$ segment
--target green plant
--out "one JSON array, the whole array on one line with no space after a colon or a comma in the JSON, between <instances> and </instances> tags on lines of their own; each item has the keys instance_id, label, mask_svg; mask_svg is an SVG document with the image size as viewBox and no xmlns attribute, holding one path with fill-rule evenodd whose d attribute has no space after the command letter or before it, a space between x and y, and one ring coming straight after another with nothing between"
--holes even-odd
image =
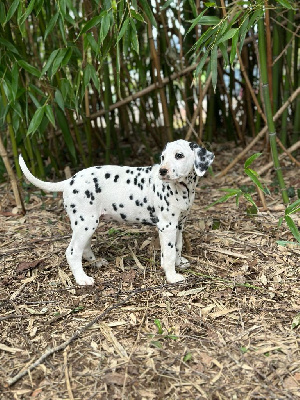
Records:
<instances>
[{"instance_id":1,"label":"green plant","mask_svg":"<svg viewBox=\"0 0 300 400\"><path fill-rule=\"evenodd\" d=\"M251 205L251 206L247 211L248 214L257 214L257 206L252 196L248 192L247 187L244 186L243 188L239 188L227 189L229 188L220 189L221 191L225 191L227 194L223 196L205 208L207 209L219 203L223 203L229 199L235 197L236 199L236 205L239 206L239 200L242 195ZM286 207L284 216L280 217L278 224L280 227L284 219L285 220L291 232L300 245L300 235L299 230L296 225L291 216L292 215L300 211L300 198L293 203ZM261 190L266 194L270 193L268 189L263 186L256 171L250 168L250 165L263 153L255 153L245 161L244 166L244 171L249 177L255 185L255 186ZM284 241L277 241L278 244L284 245L290 242Z\"/></svg>"},{"instance_id":2,"label":"green plant","mask_svg":"<svg viewBox=\"0 0 300 400\"><path fill-rule=\"evenodd\" d=\"M157 333L155 334L149 334L150 338L156 338L159 340L152 340L151 343L154 346L160 348L162 348L162 341L170 339L173 340L177 340L178 338L177 336L170 333L165 333L165 332L159 319L155 319L154 322L157 328Z\"/></svg>"},{"instance_id":3,"label":"green plant","mask_svg":"<svg viewBox=\"0 0 300 400\"><path fill-rule=\"evenodd\" d=\"M242 186L244 187L229 189L230 188L219 189L222 191L226 192L227 194L223 196L205 208L208 209L216 204L221 203L226 201L230 198L235 197L236 199L236 205L239 206L239 201L241 196L245 198L255 209L257 213L257 206L252 196L249 192L248 187ZM257 187L265 193L265 194L269 194L268 189L263 187L263 186L259 179L258 173L249 167L262 153L255 153L245 161L244 166L244 171L249 177L255 185Z\"/></svg>"},{"instance_id":4,"label":"green plant","mask_svg":"<svg viewBox=\"0 0 300 400\"><path fill-rule=\"evenodd\" d=\"M296 213L300 211L300 199L299 199L293 203L286 208L285 211L285 215L280 218L279 221L278 226L282 226L281 225L284 219L285 220L290 230L295 238L298 242L300 245L300 232L292 218L291 215ZM280 241L278 243L283 245L288 242Z\"/></svg>"}]
</instances>

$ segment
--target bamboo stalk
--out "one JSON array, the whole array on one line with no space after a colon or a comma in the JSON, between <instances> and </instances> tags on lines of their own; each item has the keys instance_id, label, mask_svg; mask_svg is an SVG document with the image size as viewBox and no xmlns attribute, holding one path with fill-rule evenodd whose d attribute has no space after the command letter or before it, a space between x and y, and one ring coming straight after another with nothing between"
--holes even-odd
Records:
<instances>
[{"instance_id":1,"label":"bamboo stalk","mask_svg":"<svg viewBox=\"0 0 300 400\"><path fill-rule=\"evenodd\" d=\"M286 34L286 41L289 45L286 52L285 75L284 84L283 99L284 102L289 95L291 87L290 83L292 67L292 57L293 49L292 44L293 32L291 31L293 27L294 15L294 10L288 10L288 18ZM288 114L288 109L286 109L282 116L281 129L281 141L284 146L286 146L287 140L287 136Z\"/></svg>"},{"instance_id":2,"label":"bamboo stalk","mask_svg":"<svg viewBox=\"0 0 300 400\"><path fill-rule=\"evenodd\" d=\"M220 173L215 175L219 178L227 174L230 169L240 161L257 142L265 135L268 130L268 126L266 125L249 144L242 152L238 154L238 156ZM273 121L276 122L278 118L282 115L283 111L295 100L300 93L300 87L295 90L286 103L282 105L282 107L275 113L273 117Z\"/></svg>"},{"instance_id":3,"label":"bamboo stalk","mask_svg":"<svg viewBox=\"0 0 300 400\"><path fill-rule=\"evenodd\" d=\"M272 82L273 90L273 112L276 112L279 106L280 102L280 86L282 71L282 58L278 59L278 55L280 54L281 48L281 35L282 29L276 22L273 26L273 59L272 72L272 76L273 84Z\"/></svg>"},{"instance_id":4,"label":"bamboo stalk","mask_svg":"<svg viewBox=\"0 0 300 400\"><path fill-rule=\"evenodd\" d=\"M226 87L223 76L222 69L219 63L218 64L217 69L218 67L218 72L221 83L221 87L223 91L223 93L227 99L228 104L232 117L234 124L238 137L241 142L241 143L245 144L245 138L242 133L240 127L239 123L237 120L233 109L232 100L231 96L228 93L226 89Z\"/></svg>"},{"instance_id":5,"label":"bamboo stalk","mask_svg":"<svg viewBox=\"0 0 300 400\"><path fill-rule=\"evenodd\" d=\"M147 19L148 36L150 48L151 56L156 72L156 78L158 85L161 102L163 110L164 126L165 124L167 140L172 141L172 132L170 127L170 123L169 114L168 110L166 97L161 76L160 65L157 53L155 47L153 38L152 27L150 20ZM155 76L154 74L153 78L155 81Z\"/></svg>"},{"instance_id":6,"label":"bamboo stalk","mask_svg":"<svg viewBox=\"0 0 300 400\"><path fill-rule=\"evenodd\" d=\"M265 22L266 42L266 48L267 54L266 52L267 70L269 86L269 91L270 101L273 109L273 101L272 72L272 43L271 38L270 19L268 1L269 0L265 0Z\"/></svg>"},{"instance_id":7,"label":"bamboo stalk","mask_svg":"<svg viewBox=\"0 0 300 400\"><path fill-rule=\"evenodd\" d=\"M276 140L276 132L274 123L272 110L269 92L269 88L267 70L266 51L264 22L261 18L258 22L258 35L259 53L260 75L260 79L262 83L263 94L265 106L265 112L267 119L267 124L269 133L269 137L274 167L276 171L280 189L281 189L283 201L286 205L289 201L281 168L279 161Z\"/></svg>"},{"instance_id":8,"label":"bamboo stalk","mask_svg":"<svg viewBox=\"0 0 300 400\"><path fill-rule=\"evenodd\" d=\"M185 137L185 140L189 140L193 131L196 121L198 115L201 114L202 114L202 104L203 100L207 93L211 82L212 77L212 73L210 73L205 83L205 85L203 89L200 93L200 94L197 107L195 111L194 112L190 126L187 133Z\"/></svg>"},{"instance_id":9,"label":"bamboo stalk","mask_svg":"<svg viewBox=\"0 0 300 400\"><path fill-rule=\"evenodd\" d=\"M245 115L247 123L249 127L252 137L255 137L256 132L255 128L253 112L251 98L252 94L251 93L251 89L256 100L258 104L258 102L256 97L252 88L252 86L248 77L249 65L249 57L248 48L243 46L242 53L240 56L238 49L237 50L240 66L241 71L244 78L245 97L246 107L246 111Z\"/></svg>"},{"instance_id":10,"label":"bamboo stalk","mask_svg":"<svg viewBox=\"0 0 300 400\"><path fill-rule=\"evenodd\" d=\"M135 100L148 94L154 90L159 88L159 85L166 85L170 80L174 80L179 78L195 70L198 64L193 64L178 72L175 72L168 77L163 78L160 84L157 82L155 82L144 89L132 94L125 98L109 106L109 111L111 111ZM106 111L102 109L97 112L90 115L90 119L95 119L104 115L105 115ZM248 44L254 41L257 37L257 35L253 35L253 36L245 39L244 45ZM84 123L83 119L76 122L78 126L82 125ZM220 58L222 57L222 53L219 51L217 57ZM230 53L231 49L231 46L229 46L226 52ZM210 58L208 57L205 63L206 64L209 62Z\"/></svg>"},{"instance_id":11,"label":"bamboo stalk","mask_svg":"<svg viewBox=\"0 0 300 400\"><path fill-rule=\"evenodd\" d=\"M0 136L0 155L2 158L7 172L9 177L13 192L16 203L18 213L26 214L25 213L25 209L24 204L21 197L17 181L15 174L10 164L9 158L8 157L7 152L4 146L1 135Z\"/></svg>"}]
</instances>

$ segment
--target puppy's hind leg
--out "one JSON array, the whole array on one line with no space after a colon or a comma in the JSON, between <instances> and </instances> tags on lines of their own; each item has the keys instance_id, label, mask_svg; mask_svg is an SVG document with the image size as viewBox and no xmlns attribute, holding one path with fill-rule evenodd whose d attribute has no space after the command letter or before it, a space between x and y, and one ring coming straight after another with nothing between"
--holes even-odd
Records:
<instances>
[{"instance_id":1,"label":"puppy's hind leg","mask_svg":"<svg viewBox=\"0 0 300 400\"><path fill-rule=\"evenodd\" d=\"M83 251L83 258L88 261L89 261L98 267L100 267L108 264L107 260L106 260L103 258L97 261L96 262L96 258L91 248L91 244L92 236L91 236L86 245Z\"/></svg>"},{"instance_id":2,"label":"puppy's hind leg","mask_svg":"<svg viewBox=\"0 0 300 400\"><path fill-rule=\"evenodd\" d=\"M82 258L84 250L87 245L90 241L94 230L90 229L90 231L82 231L82 229L78 228L74 229L71 241L66 251L66 257L77 284L82 285L94 285L94 279L85 274L82 265Z\"/></svg>"}]
</instances>

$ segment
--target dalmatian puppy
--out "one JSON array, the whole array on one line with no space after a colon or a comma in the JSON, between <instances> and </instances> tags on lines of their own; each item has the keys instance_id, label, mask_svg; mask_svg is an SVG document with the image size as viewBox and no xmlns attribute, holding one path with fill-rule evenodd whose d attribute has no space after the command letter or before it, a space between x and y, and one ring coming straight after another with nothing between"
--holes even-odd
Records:
<instances>
[{"instance_id":1,"label":"dalmatian puppy","mask_svg":"<svg viewBox=\"0 0 300 400\"><path fill-rule=\"evenodd\" d=\"M154 225L158 228L161 248L161 263L169 283L175 283L184 280L184 276L176 272L175 267L185 267L189 265L187 260L181 256L182 246L182 233L188 213L194 201L196 187L199 177L203 176L214 159L214 154L194 143L183 140L178 140L167 144L162 153L160 165L141 167L116 166L110 165L90 167L79 172L69 179L55 183L41 181L30 173L21 155L19 159L20 166L27 179L33 184L43 190L53 192L63 192L64 206L69 216L73 233L71 241L66 251L66 257L77 284L82 285L94 285L94 279L85 273L82 266L82 258L91 261L96 260L91 248L91 239L101 219ZM97 264L101 266L105 260Z\"/></svg>"}]
</instances>

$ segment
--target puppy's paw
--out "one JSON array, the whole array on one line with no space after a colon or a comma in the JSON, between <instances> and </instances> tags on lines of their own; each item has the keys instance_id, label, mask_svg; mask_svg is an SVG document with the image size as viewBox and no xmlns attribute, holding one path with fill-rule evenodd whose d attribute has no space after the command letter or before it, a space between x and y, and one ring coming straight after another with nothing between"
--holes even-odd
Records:
<instances>
[{"instance_id":1,"label":"puppy's paw","mask_svg":"<svg viewBox=\"0 0 300 400\"><path fill-rule=\"evenodd\" d=\"M79 285L84 285L82 286L89 285L94 285L94 279L85 274L82 274L82 275L75 277L76 283Z\"/></svg>"},{"instance_id":2,"label":"puppy's paw","mask_svg":"<svg viewBox=\"0 0 300 400\"><path fill-rule=\"evenodd\" d=\"M166 276L167 282L170 283L174 283L181 282L185 280L185 277L183 275L176 273L172 273L174 274L170 274Z\"/></svg>"},{"instance_id":3,"label":"puppy's paw","mask_svg":"<svg viewBox=\"0 0 300 400\"><path fill-rule=\"evenodd\" d=\"M185 269L189 267L190 267L190 265L189 261L185 258L183 257L181 257L176 260L176 266L181 269Z\"/></svg>"},{"instance_id":4,"label":"puppy's paw","mask_svg":"<svg viewBox=\"0 0 300 400\"><path fill-rule=\"evenodd\" d=\"M103 258L101 258L101 259L95 262L95 266L99 268L103 266L105 266L109 264L107 260Z\"/></svg>"}]
</instances>

